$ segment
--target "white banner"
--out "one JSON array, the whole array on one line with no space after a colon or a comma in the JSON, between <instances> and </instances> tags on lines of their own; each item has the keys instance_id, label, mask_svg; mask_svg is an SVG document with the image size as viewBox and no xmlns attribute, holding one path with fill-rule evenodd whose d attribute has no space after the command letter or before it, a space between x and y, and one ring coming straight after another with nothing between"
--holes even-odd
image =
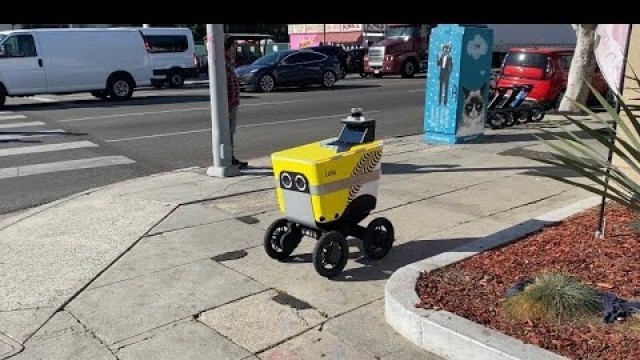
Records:
<instances>
[{"instance_id":1,"label":"white banner","mask_svg":"<svg viewBox=\"0 0 640 360\"><path fill-rule=\"evenodd\" d=\"M624 56L627 45L628 35L631 28L630 24L599 24L596 30L594 51L597 63L607 83L612 90L619 94L620 87L621 73L625 71L624 62Z\"/></svg>"}]
</instances>

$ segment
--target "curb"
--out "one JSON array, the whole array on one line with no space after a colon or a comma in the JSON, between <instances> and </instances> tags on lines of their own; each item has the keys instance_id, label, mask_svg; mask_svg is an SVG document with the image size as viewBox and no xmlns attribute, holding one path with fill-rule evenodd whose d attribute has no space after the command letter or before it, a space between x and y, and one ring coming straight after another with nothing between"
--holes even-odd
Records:
<instances>
[{"instance_id":1,"label":"curb","mask_svg":"<svg viewBox=\"0 0 640 360\"><path fill-rule=\"evenodd\" d=\"M396 331L418 346L441 357L453 360L481 359L492 360L519 360L568 359L555 353L524 342L444 310L428 310L414 307L420 300L415 290L415 285L421 272L434 270L455 263L484 251L509 243L521 237L536 231L547 225L558 222L570 216L592 207L600 203L602 197L594 196L565 207L558 209L477 240L432 257L404 266L393 273L385 287L385 319Z\"/></svg>"}]
</instances>

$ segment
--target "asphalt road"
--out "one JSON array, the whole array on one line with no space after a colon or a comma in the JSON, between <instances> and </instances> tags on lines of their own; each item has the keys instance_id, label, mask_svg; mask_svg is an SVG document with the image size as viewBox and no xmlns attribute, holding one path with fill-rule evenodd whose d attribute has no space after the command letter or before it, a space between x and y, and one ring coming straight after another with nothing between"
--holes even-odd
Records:
<instances>
[{"instance_id":1,"label":"asphalt road","mask_svg":"<svg viewBox=\"0 0 640 360\"><path fill-rule=\"evenodd\" d=\"M0 215L49 202L88 189L140 176L194 166L206 167L212 163L211 146L211 124L208 85L194 84L182 89L142 89L136 92L132 100L118 103L100 101L87 94L59 96L48 95L31 98L8 98L6 107L0 113ZM351 107L362 107L366 117L377 119L377 138L414 134L422 131L425 78L403 79L399 77L377 79L350 77L335 84L335 88L326 90L318 88L285 89L269 93L242 93L236 138L236 157L250 159L268 155L274 151L338 135L341 126L339 120L347 115Z\"/></svg>"}]
</instances>

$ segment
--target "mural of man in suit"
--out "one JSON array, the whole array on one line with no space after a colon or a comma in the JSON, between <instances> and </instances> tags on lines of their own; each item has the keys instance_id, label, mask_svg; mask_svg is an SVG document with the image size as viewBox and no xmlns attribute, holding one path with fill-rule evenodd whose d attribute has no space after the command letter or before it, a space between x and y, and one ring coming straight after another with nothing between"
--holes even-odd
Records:
<instances>
[{"instance_id":1,"label":"mural of man in suit","mask_svg":"<svg viewBox=\"0 0 640 360\"><path fill-rule=\"evenodd\" d=\"M439 80L440 84L439 89L439 97L438 101L440 105L444 104L446 107L448 100L448 92L450 75L452 70L453 60L451 53L451 43L447 43L442 46L442 53L439 55L437 63L440 70Z\"/></svg>"}]
</instances>

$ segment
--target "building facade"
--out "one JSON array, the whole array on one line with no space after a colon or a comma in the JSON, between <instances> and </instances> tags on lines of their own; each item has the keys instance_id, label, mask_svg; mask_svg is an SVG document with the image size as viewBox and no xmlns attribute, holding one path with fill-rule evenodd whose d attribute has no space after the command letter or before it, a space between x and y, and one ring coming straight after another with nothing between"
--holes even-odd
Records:
<instances>
[{"instance_id":1,"label":"building facade","mask_svg":"<svg viewBox=\"0 0 640 360\"><path fill-rule=\"evenodd\" d=\"M295 49L321 45L339 45L347 49L362 47L380 40L384 37L384 24L289 24L288 29L290 48Z\"/></svg>"}]
</instances>

